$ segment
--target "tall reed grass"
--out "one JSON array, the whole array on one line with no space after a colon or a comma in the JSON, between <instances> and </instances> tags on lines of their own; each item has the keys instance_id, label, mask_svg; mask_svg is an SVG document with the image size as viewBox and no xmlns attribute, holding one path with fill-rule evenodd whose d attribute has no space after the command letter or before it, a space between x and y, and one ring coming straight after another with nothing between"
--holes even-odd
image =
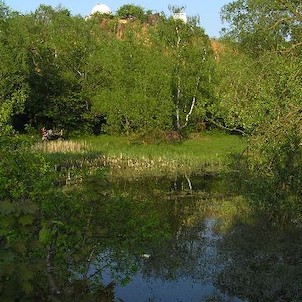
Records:
<instances>
[{"instance_id":1,"label":"tall reed grass","mask_svg":"<svg viewBox=\"0 0 302 302\"><path fill-rule=\"evenodd\" d=\"M57 141L53 141L39 142L32 146L33 151L37 151L45 153L76 153L80 154L87 153L90 149L90 148L89 144L85 141L71 141L55 140Z\"/></svg>"},{"instance_id":2,"label":"tall reed grass","mask_svg":"<svg viewBox=\"0 0 302 302\"><path fill-rule=\"evenodd\" d=\"M101 155L100 161L105 167L109 167L109 175L112 175L122 177L135 177L155 175L174 175L178 173L190 175L194 170L194 173L198 171L216 171L220 169L222 163L217 161L216 163L201 162L193 158L184 157L172 158L162 156L151 158L153 157L145 157L143 156L138 158L130 157L126 155L121 154L118 156L111 156Z\"/></svg>"}]
</instances>

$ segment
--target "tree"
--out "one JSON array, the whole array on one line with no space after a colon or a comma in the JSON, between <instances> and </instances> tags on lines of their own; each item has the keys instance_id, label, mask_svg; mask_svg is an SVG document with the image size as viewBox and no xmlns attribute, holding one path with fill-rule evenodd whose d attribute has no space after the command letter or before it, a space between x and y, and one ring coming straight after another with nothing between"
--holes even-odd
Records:
<instances>
[{"instance_id":1,"label":"tree","mask_svg":"<svg viewBox=\"0 0 302 302\"><path fill-rule=\"evenodd\" d=\"M171 77L172 81L171 92L171 96L175 107L174 114L176 130L180 131L188 125L189 119L193 117L195 111L195 118L201 119L205 116L206 108L212 97L212 91L211 74L213 70L214 64L211 47L208 38L202 29L197 26L196 19L192 18L189 23L185 23L181 20L176 20L170 18L162 21L159 25L159 37L164 43L164 47L171 58L172 64Z\"/></svg>"},{"instance_id":2,"label":"tree","mask_svg":"<svg viewBox=\"0 0 302 302\"><path fill-rule=\"evenodd\" d=\"M302 6L300 0L275 0L271 1L255 0L242 0L238 1L234 1L224 6L222 10L222 19L232 24L226 35L233 37L243 48L248 49L254 53L258 53L267 50L273 51L288 48L295 48L301 46Z\"/></svg>"},{"instance_id":3,"label":"tree","mask_svg":"<svg viewBox=\"0 0 302 302\"><path fill-rule=\"evenodd\" d=\"M226 107L233 108L243 127L249 128L252 135L250 147L253 156L248 157L247 164L250 176L249 187L256 188L260 193L256 198L262 200L265 196L263 203L270 206L279 204L288 206L292 206L300 200L301 168L301 153L302 131L301 126L302 65L301 54L302 6L300 1L278 0L268 2L266 1L255 0L251 1L235 1L224 7L222 16L232 25L226 35L237 46L233 57L237 57L236 61L241 62L239 70L234 74L240 75L226 81L231 84L228 88L224 79L222 83L221 96L227 103ZM236 72L236 67L231 62L231 70ZM247 115L253 113L254 117L249 119ZM225 73L227 75L228 67Z\"/></svg>"},{"instance_id":4,"label":"tree","mask_svg":"<svg viewBox=\"0 0 302 302\"><path fill-rule=\"evenodd\" d=\"M95 115L102 115L106 117L107 125L107 131L118 133L127 133L144 131L148 131L148 129L157 128L163 129L171 127L170 118L170 111L171 105L169 97L170 89L170 78L166 66L166 58L162 56L161 50L149 45L142 45L135 33L135 29L131 28L123 40L116 39L112 39L110 43L103 43L98 46L97 51L90 61L92 76L89 81L94 95L92 96L93 104L92 109Z\"/></svg>"},{"instance_id":5,"label":"tree","mask_svg":"<svg viewBox=\"0 0 302 302\"><path fill-rule=\"evenodd\" d=\"M90 57L89 62L91 75L88 80L87 84L90 88L92 101L92 109L93 115L106 117L107 131L127 133L145 131L152 129L171 129L174 125L177 130L185 128L189 123L189 119L194 116L195 120L200 119L205 115L205 109L212 96L212 85L210 76L214 63L208 37L204 33L197 25L196 20L192 18L187 25L179 20L162 18L156 25L151 27L131 22L124 25L123 35L116 37L111 36L106 42L101 38L100 43L95 49L94 55Z\"/></svg>"},{"instance_id":6,"label":"tree","mask_svg":"<svg viewBox=\"0 0 302 302\"><path fill-rule=\"evenodd\" d=\"M23 130L26 123L36 127L46 126L64 128L68 130L89 126L86 116L90 109L90 105L87 93L83 88L86 77L86 58L90 56L90 52L98 42L92 35L92 24L79 17L72 17L69 11L61 7L54 9L49 6L41 5L35 12L27 15L20 15L3 9L3 17L0 22L1 31L0 38L0 55L2 62L0 68L1 75L0 84L1 119L7 123L12 124L18 130Z\"/></svg>"},{"instance_id":7,"label":"tree","mask_svg":"<svg viewBox=\"0 0 302 302\"><path fill-rule=\"evenodd\" d=\"M28 75L27 52L21 45L28 43L28 35L24 27L25 23L26 23L22 17L16 13L11 12L8 7L1 3L0 6L1 15L0 20L0 61L1 59L0 69L0 126L2 130L11 124L14 115L22 113L24 109L24 105L28 97L28 85L26 80Z\"/></svg>"},{"instance_id":8,"label":"tree","mask_svg":"<svg viewBox=\"0 0 302 302\"><path fill-rule=\"evenodd\" d=\"M125 4L118 9L116 15L119 18L133 18L142 21L146 21L147 17L147 16L143 7L135 5L129 4Z\"/></svg>"},{"instance_id":9,"label":"tree","mask_svg":"<svg viewBox=\"0 0 302 302\"><path fill-rule=\"evenodd\" d=\"M91 48L92 42L89 24L83 18L70 16L70 12L65 9L61 8L54 9L47 6L40 6L33 15L29 15L33 23L29 28L32 40L29 50L30 66L30 75L28 80L30 88L30 98L26 105L26 111L28 115L29 122L36 126L61 127L68 130L81 128L85 120L84 114L89 111L89 103L85 94L82 88L86 75L86 58L89 54Z\"/></svg>"},{"instance_id":10,"label":"tree","mask_svg":"<svg viewBox=\"0 0 302 302\"><path fill-rule=\"evenodd\" d=\"M300 102L298 97L301 85L301 75L300 71L301 61L299 55L302 48L302 44L297 42L298 32L302 30L301 5L297 1L277 0L268 2L259 0L251 1L234 1L223 8L222 13L222 18L231 24L230 28L222 42L225 47L221 56L222 58L218 65L222 82L218 89L218 93L224 115L226 117L225 122L230 125L242 127L250 132L262 123L274 121Z\"/></svg>"},{"instance_id":11,"label":"tree","mask_svg":"<svg viewBox=\"0 0 302 302\"><path fill-rule=\"evenodd\" d=\"M239 42L242 48L254 53L260 53L266 50L272 51L284 49L293 50L302 46L301 41L302 35L301 31L302 21L302 5L300 0L274 0L270 1L256 0L238 0L225 5L222 10L222 19L230 24L230 30L227 31L227 35Z\"/></svg>"},{"instance_id":12,"label":"tree","mask_svg":"<svg viewBox=\"0 0 302 302\"><path fill-rule=\"evenodd\" d=\"M222 56L223 61L218 64L220 71L225 68L221 86L223 94L221 98L228 108L233 108L234 117L241 119L241 126L252 129L256 126L266 121L270 123L287 114L294 108L300 104L301 82L301 54L302 44L297 42L299 34L302 30L302 4L298 1L281 0L269 1L254 0L252 1L234 1L223 8L222 17L231 24L230 30L225 34L228 39L236 43L232 46L226 45L225 50ZM248 115L255 117L248 121ZM227 78L226 73L232 75ZM231 102L227 101L229 95Z\"/></svg>"}]
</instances>

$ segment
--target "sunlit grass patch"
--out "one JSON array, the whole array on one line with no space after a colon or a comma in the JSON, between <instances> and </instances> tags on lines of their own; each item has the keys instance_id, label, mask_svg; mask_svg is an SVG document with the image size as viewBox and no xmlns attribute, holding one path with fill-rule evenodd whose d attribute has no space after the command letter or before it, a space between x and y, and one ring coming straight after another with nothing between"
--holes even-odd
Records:
<instances>
[{"instance_id":1,"label":"sunlit grass patch","mask_svg":"<svg viewBox=\"0 0 302 302\"><path fill-rule=\"evenodd\" d=\"M201 162L197 161L180 158L176 158L156 157L152 158L148 157L140 157L136 158L127 156L123 156L122 154L118 156L103 156L103 161L104 165L110 167L110 172L116 176L122 176L127 177L136 176L159 175L165 175L179 173L186 174L186 173L190 174L194 170L201 167Z\"/></svg>"},{"instance_id":2,"label":"sunlit grass patch","mask_svg":"<svg viewBox=\"0 0 302 302\"><path fill-rule=\"evenodd\" d=\"M70 141L72 140L67 141L59 140L55 141L38 142L32 147L34 151L38 151L46 153L84 153L89 151L89 144L85 141Z\"/></svg>"},{"instance_id":3,"label":"sunlit grass patch","mask_svg":"<svg viewBox=\"0 0 302 302\"><path fill-rule=\"evenodd\" d=\"M242 152L245 148L246 144L245 140L237 136L216 133L199 135L194 138L175 143L155 144L142 144L132 143L132 139L127 137L100 135L102 136L88 136L77 139L66 141L50 141L43 143L36 143L33 147L34 151L47 153L52 157L53 161L59 160L65 154L69 154L75 156L90 155L90 166L95 168L103 166L108 167L109 174L118 176L129 177L170 174L180 173L187 174L198 171L207 171L216 172L222 169L229 154ZM82 160L78 157L77 161Z\"/></svg>"},{"instance_id":4,"label":"sunlit grass patch","mask_svg":"<svg viewBox=\"0 0 302 302\"><path fill-rule=\"evenodd\" d=\"M86 142L89 146L90 151L95 154L99 154L104 165L110 167L111 174L127 177L135 175L146 175L180 173L190 173L197 170L218 171L224 166L229 154L236 153L240 153L246 148L246 141L240 137L219 133L213 134L202 134L190 139L175 143L153 144L138 144L133 142L132 138L102 135L103 136L89 136L78 140L78 142Z\"/></svg>"},{"instance_id":5,"label":"sunlit grass patch","mask_svg":"<svg viewBox=\"0 0 302 302\"><path fill-rule=\"evenodd\" d=\"M103 153L108 157L123 157L137 159L148 159L153 160L163 158L166 160L186 162L222 162L230 153L242 153L246 146L246 140L238 136L217 133L215 134L208 134L200 135L192 139L184 140L181 142L166 144L150 144L146 145L140 144L131 144L131 138L123 137L115 137L103 135L101 136L91 136L78 140L80 142L84 141L89 144L91 151Z\"/></svg>"}]
</instances>

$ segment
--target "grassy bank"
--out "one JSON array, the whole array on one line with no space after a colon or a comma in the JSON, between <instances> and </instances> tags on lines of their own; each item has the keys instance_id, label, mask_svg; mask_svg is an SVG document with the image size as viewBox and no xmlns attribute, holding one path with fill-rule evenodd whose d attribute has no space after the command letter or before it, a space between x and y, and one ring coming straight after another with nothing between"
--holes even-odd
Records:
<instances>
[{"instance_id":1,"label":"grassy bank","mask_svg":"<svg viewBox=\"0 0 302 302\"><path fill-rule=\"evenodd\" d=\"M238 136L221 133L208 133L201 135L197 135L190 139L181 142L168 144L151 144L145 145L132 143L132 138L111 136L90 136L76 140L81 143L87 143L92 150L110 156L120 156L121 154L126 157L137 158L142 158L142 157L154 159L160 157L164 157L168 159L178 159L182 158L193 159L203 162L213 163L218 161L222 161L231 153L238 153L243 151L246 146L246 141L242 138Z\"/></svg>"},{"instance_id":2,"label":"grassy bank","mask_svg":"<svg viewBox=\"0 0 302 302\"><path fill-rule=\"evenodd\" d=\"M158 172L167 173L177 171L183 173L189 173L200 169L218 171L224 165L227 158L231 153L242 153L246 146L246 140L238 136L230 135L222 133L208 133L201 135L197 135L187 140L178 143L162 144L150 144L146 145L133 143L132 138L122 137L115 137L103 135L98 137L92 136L79 139L78 142L82 144L87 143L91 151L102 154L106 159L106 163L115 169L115 173L119 171L123 173L130 168L135 173L143 170L150 173Z\"/></svg>"},{"instance_id":3,"label":"grassy bank","mask_svg":"<svg viewBox=\"0 0 302 302\"><path fill-rule=\"evenodd\" d=\"M246 146L246 141L242 137L220 133L207 133L200 135L196 135L190 139L175 143L163 144L150 144L146 145L133 142L133 138L102 135L100 136L87 136L66 141L56 141L38 144L33 148L40 152L46 153L52 157L54 161L66 158L72 154L72 159L77 154L79 155L78 162L82 156L84 162L89 162L89 167L105 166L110 167L109 171L114 175L133 176L152 174L163 174L180 173L189 174L198 171L217 172L223 167L228 156L233 153L242 153Z\"/></svg>"}]
</instances>

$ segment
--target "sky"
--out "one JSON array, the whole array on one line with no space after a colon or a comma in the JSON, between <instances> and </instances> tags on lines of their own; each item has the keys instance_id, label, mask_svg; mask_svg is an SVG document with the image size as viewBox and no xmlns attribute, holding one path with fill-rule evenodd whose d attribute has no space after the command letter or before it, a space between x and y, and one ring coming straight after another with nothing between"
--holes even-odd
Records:
<instances>
[{"instance_id":1,"label":"sky","mask_svg":"<svg viewBox=\"0 0 302 302\"><path fill-rule=\"evenodd\" d=\"M49 5L55 8L60 5L69 10L74 15L81 15L84 17L90 14L91 11L94 6L99 3L106 4L114 12L124 4L131 4L138 5L147 10L152 10L158 12L164 12L168 17L170 14L168 8L169 5L184 6L187 16L200 16L200 25L204 28L206 33L211 37L219 37L220 30L227 25L221 23L220 16L220 10L222 6L232 1L230 0L155 0L106 0L102 1L96 0L34 0L27 1L23 0L4 0L4 3L13 10L22 13L27 13L35 11L39 6L41 4Z\"/></svg>"}]
</instances>

